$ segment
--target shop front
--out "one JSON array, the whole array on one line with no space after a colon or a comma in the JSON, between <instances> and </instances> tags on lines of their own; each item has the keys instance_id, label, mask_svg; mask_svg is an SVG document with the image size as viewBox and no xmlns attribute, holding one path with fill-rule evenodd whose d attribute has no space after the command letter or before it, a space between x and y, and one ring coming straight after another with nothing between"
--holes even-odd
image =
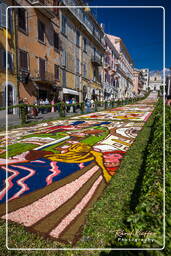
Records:
<instances>
[{"instance_id":1,"label":"shop front","mask_svg":"<svg viewBox=\"0 0 171 256\"><path fill-rule=\"evenodd\" d=\"M63 98L64 102L69 101L74 98L75 101L78 102L79 102L79 92L71 89L65 88L63 88Z\"/></svg>"}]
</instances>

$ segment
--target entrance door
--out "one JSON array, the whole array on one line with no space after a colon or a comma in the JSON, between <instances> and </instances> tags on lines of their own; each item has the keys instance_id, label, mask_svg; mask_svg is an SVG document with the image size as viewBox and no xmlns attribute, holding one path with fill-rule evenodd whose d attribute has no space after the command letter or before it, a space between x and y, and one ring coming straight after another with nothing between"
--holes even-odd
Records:
<instances>
[{"instance_id":1,"label":"entrance door","mask_svg":"<svg viewBox=\"0 0 171 256\"><path fill-rule=\"evenodd\" d=\"M48 92L45 90L39 90L39 99L41 99L46 100L44 99L48 98Z\"/></svg>"},{"instance_id":2,"label":"entrance door","mask_svg":"<svg viewBox=\"0 0 171 256\"><path fill-rule=\"evenodd\" d=\"M10 85L8 85L8 93L7 102L8 106L12 106L14 104L13 99L13 87ZM12 108L8 110L8 114L13 114L13 109ZM7 89L5 86L5 102L6 100L6 95L7 91L6 93Z\"/></svg>"}]
</instances>

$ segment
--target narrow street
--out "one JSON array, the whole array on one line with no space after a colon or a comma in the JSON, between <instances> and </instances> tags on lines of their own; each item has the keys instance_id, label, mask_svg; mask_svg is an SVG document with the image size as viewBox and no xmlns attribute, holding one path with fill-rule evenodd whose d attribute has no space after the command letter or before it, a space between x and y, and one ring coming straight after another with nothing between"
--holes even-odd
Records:
<instances>
[{"instance_id":1,"label":"narrow street","mask_svg":"<svg viewBox=\"0 0 171 256\"><path fill-rule=\"evenodd\" d=\"M61 121L58 120L35 125L36 126L14 129L8 132L8 168L5 164L5 133L0 133L1 141L0 155L1 167L1 186L0 198L1 202L0 213L2 219L6 218L5 212L6 190L5 185L6 183L8 194L8 210L9 208L8 220L25 226L29 230L62 242L74 244L80 238L82 229L88 209L95 203L110 182L111 178L114 179L117 174L119 166L127 151L134 141L139 132L152 113L155 104L157 100L157 93L151 93L146 99L134 104L116 108L109 110L80 116ZM6 173L8 169L8 180L5 184Z\"/></svg>"}]
</instances>

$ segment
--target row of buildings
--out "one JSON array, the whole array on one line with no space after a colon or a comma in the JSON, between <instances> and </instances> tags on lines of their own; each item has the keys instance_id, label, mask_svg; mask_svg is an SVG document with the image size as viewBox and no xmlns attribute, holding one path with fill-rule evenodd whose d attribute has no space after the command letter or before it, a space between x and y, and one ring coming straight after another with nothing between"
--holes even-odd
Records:
<instances>
[{"instance_id":1,"label":"row of buildings","mask_svg":"<svg viewBox=\"0 0 171 256\"><path fill-rule=\"evenodd\" d=\"M99 24L88 6L81 0L0 0L0 107L4 106L6 97L8 98L8 104L13 105L17 104L19 99L27 98L29 104L31 104L38 100L47 98L50 100L54 98L56 99L60 96L64 101L74 97L78 102L82 102L87 98L97 100L111 100L117 98L126 98L133 97L149 89L149 69L139 70L135 68L130 55L122 39L116 36L106 34L101 23ZM6 10L9 5L14 7L8 9L8 29L6 22ZM6 66L8 70L8 78L6 82ZM6 51L8 51L8 55L6 59ZM81 6L76 8L73 6Z\"/></svg>"}]
</instances>

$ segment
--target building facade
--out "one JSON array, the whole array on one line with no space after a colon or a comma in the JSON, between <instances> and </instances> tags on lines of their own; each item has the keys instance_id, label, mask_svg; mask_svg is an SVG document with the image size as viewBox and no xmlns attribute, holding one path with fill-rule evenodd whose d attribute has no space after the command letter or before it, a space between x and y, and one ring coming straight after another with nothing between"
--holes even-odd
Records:
<instances>
[{"instance_id":1,"label":"building facade","mask_svg":"<svg viewBox=\"0 0 171 256\"><path fill-rule=\"evenodd\" d=\"M171 67L167 75L166 76L166 86L165 90L166 98L170 100L171 100Z\"/></svg>"},{"instance_id":2,"label":"building facade","mask_svg":"<svg viewBox=\"0 0 171 256\"><path fill-rule=\"evenodd\" d=\"M103 64L102 80L103 86L103 90L104 100L113 100L118 97L119 82L117 72L117 65L119 58L119 54L114 45L110 40L108 36L109 35L105 35L105 52Z\"/></svg>"},{"instance_id":3,"label":"building facade","mask_svg":"<svg viewBox=\"0 0 171 256\"><path fill-rule=\"evenodd\" d=\"M153 72L150 74L149 83L149 90L156 91L160 91L161 88L163 83L162 74L159 70L158 72Z\"/></svg>"},{"instance_id":4,"label":"building facade","mask_svg":"<svg viewBox=\"0 0 171 256\"><path fill-rule=\"evenodd\" d=\"M10 1L0 0L0 107L4 107L6 104L6 97L9 106L18 104L18 93L17 76L16 55L16 31L15 20L16 22L15 12L11 9L9 9L8 14L8 28L7 30L6 17L6 8L11 5L12 5L12 1ZM9 109L9 114L14 114L16 113L16 109ZM6 82L6 65L7 67L7 73L8 77ZM7 53L7 60L8 62L6 64L6 51ZM6 47L6 38L7 40L7 50Z\"/></svg>"},{"instance_id":5,"label":"building facade","mask_svg":"<svg viewBox=\"0 0 171 256\"><path fill-rule=\"evenodd\" d=\"M111 35L107 35L108 37L115 47L119 54L119 58L117 62L116 63L117 67L116 74L117 72L118 82L118 88L117 97L120 98L128 98L133 96L133 62L127 49L123 42L123 40L119 37L118 37Z\"/></svg>"},{"instance_id":6,"label":"building facade","mask_svg":"<svg viewBox=\"0 0 171 256\"><path fill-rule=\"evenodd\" d=\"M16 9L17 21L17 44L18 66L19 88L19 97L27 99L28 103L32 104L41 99L47 99L50 101L55 98L57 99L62 90L60 82L60 54L59 25L60 27L59 18L59 10L56 8L47 8L47 6L54 6L58 5L58 1L48 0L49 1L35 0L21 0L16 3L22 7ZM35 4L40 7L44 6L44 8L34 8ZM33 8L25 8L26 5L33 7Z\"/></svg>"},{"instance_id":7,"label":"building facade","mask_svg":"<svg viewBox=\"0 0 171 256\"><path fill-rule=\"evenodd\" d=\"M68 100L73 97L80 102L86 99L90 99L99 100L102 98L102 86L101 77L103 56L105 51L104 44L104 33L102 27L98 23L92 14L89 8L60 8L60 14L61 26L60 39L62 43L61 73L62 74L61 81L63 89L63 96L64 100ZM61 5L66 6L83 6L86 4L80 0L64 0L60 1Z\"/></svg>"},{"instance_id":8,"label":"building facade","mask_svg":"<svg viewBox=\"0 0 171 256\"><path fill-rule=\"evenodd\" d=\"M142 93L144 86L144 79L142 71L138 69L134 69L133 76L134 93L136 96Z\"/></svg>"},{"instance_id":9,"label":"building facade","mask_svg":"<svg viewBox=\"0 0 171 256\"><path fill-rule=\"evenodd\" d=\"M148 91L149 85L149 69L145 68L143 69L141 69L142 76L144 81L143 88L144 91Z\"/></svg>"}]
</instances>

